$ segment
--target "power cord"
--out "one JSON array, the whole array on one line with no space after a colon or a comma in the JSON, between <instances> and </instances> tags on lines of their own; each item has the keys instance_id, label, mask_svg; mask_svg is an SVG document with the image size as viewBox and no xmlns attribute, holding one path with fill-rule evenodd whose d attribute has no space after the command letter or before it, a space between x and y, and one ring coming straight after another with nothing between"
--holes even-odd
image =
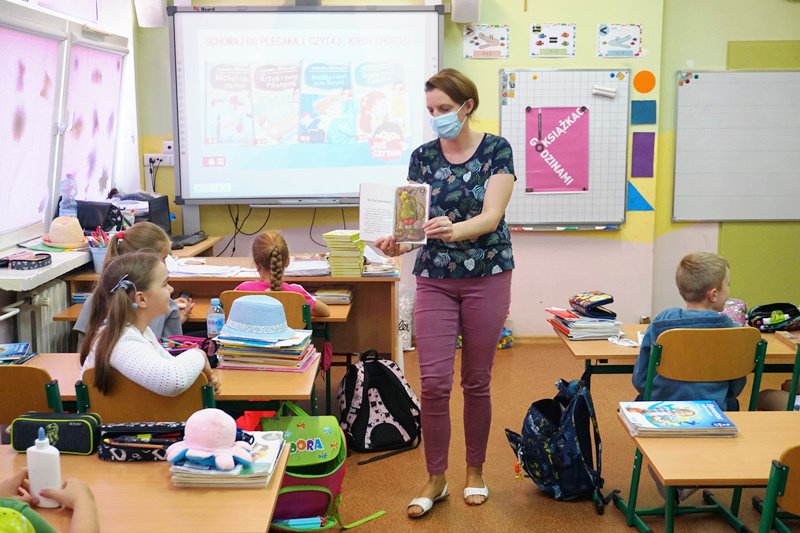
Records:
<instances>
[{"instance_id":1,"label":"power cord","mask_svg":"<svg viewBox=\"0 0 800 533\"><path fill-rule=\"evenodd\" d=\"M227 205L229 214L234 226L234 233L224 248L217 255L217 257L221 257L232 243L233 246L230 257L233 257L236 250L236 237L240 234L250 236L255 235L261 232L267 224L271 216L271 208L268 212L266 219L256 231L248 233L243 230L246 221L252 213L252 208L249 208L248 212L240 224L239 221L239 206L236 204L236 214L234 215L230 205Z\"/></svg>"},{"instance_id":2,"label":"power cord","mask_svg":"<svg viewBox=\"0 0 800 533\"><path fill-rule=\"evenodd\" d=\"M149 164L149 173L150 173L152 189L155 194L156 191L156 182L157 172L160 167L161 161L162 163L162 158L156 158L150 157L148 162Z\"/></svg>"}]
</instances>

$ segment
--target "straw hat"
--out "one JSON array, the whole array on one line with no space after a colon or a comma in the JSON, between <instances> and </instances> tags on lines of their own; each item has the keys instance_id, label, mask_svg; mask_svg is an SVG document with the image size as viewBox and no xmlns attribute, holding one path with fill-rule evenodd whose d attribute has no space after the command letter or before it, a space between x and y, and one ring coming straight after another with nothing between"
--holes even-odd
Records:
<instances>
[{"instance_id":1,"label":"straw hat","mask_svg":"<svg viewBox=\"0 0 800 533\"><path fill-rule=\"evenodd\" d=\"M52 222L49 229L49 233L45 234L42 239L44 243L50 246L61 248L78 248L86 246L88 241L84 235L80 224L77 218L71 217L57 217Z\"/></svg>"},{"instance_id":2,"label":"straw hat","mask_svg":"<svg viewBox=\"0 0 800 533\"><path fill-rule=\"evenodd\" d=\"M277 341L292 338L296 333L294 329L288 327L282 303L272 297L264 295L248 295L235 299L231 305L226 323L221 329L220 334L224 336L255 340Z\"/></svg>"}]
</instances>

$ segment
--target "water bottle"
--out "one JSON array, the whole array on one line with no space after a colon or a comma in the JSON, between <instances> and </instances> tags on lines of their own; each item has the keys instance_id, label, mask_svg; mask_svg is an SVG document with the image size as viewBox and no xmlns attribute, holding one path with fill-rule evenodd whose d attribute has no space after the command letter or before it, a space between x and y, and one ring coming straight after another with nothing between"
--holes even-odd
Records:
<instances>
[{"instance_id":1,"label":"water bottle","mask_svg":"<svg viewBox=\"0 0 800 533\"><path fill-rule=\"evenodd\" d=\"M60 189L61 195L61 200L59 203L59 216L64 217L70 217L77 218L77 202L75 198L77 194L77 184L72 175L73 174L67 174L65 179L61 183Z\"/></svg>"},{"instance_id":2,"label":"water bottle","mask_svg":"<svg viewBox=\"0 0 800 533\"><path fill-rule=\"evenodd\" d=\"M39 507L50 508L56 508L61 505L57 501L40 496L40 491L46 488L60 490L62 486L61 475L60 454L58 449L51 445L49 440L45 435L44 427L39 427L38 438L33 445L27 449L27 464L30 487L30 494L39 498Z\"/></svg>"},{"instance_id":3,"label":"water bottle","mask_svg":"<svg viewBox=\"0 0 800 533\"><path fill-rule=\"evenodd\" d=\"M220 333L221 329L225 322L225 316L219 298L213 298L210 301L211 305L207 313L207 335L210 337L216 336Z\"/></svg>"}]
</instances>

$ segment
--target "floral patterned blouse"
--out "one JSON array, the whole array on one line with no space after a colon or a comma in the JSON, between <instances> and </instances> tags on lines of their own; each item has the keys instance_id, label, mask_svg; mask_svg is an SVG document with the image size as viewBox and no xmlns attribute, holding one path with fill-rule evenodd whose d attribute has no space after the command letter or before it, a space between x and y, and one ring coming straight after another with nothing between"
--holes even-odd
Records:
<instances>
[{"instance_id":1,"label":"floral patterned blouse","mask_svg":"<svg viewBox=\"0 0 800 533\"><path fill-rule=\"evenodd\" d=\"M431 184L431 218L446 216L454 223L467 220L481 213L487 183L492 174L514 174L511 146L505 138L486 133L475 153L464 164L451 164L443 155L439 138L424 144L411 153L408 181ZM471 278L487 276L513 269L514 265L509 230L502 216L495 231L483 235L474 240L445 242L440 239L431 239L419 250L413 271L415 275L433 278Z\"/></svg>"}]
</instances>

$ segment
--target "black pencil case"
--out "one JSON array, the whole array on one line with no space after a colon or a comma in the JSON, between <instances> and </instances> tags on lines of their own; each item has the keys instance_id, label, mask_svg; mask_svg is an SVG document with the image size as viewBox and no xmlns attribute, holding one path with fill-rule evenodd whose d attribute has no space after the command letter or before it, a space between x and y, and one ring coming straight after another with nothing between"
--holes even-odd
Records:
<instances>
[{"instance_id":1,"label":"black pencil case","mask_svg":"<svg viewBox=\"0 0 800 533\"><path fill-rule=\"evenodd\" d=\"M104 424L100 426L100 441L98 455L100 459L110 461L142 462L149 461L165 461L168 444L124 443L114 441L120 437L140 437L147 434L146 438L161 439L168 438L175 441L183 440L185 422L142 422L140 423L128 423Z\"/></svg>"},{"instance_id":2,"label":"black pencil case","mask_svg":"<svg viewBox=\"0 0 800 533\"><path fill-rule=\"evenodd\" d=\"M91 455L96 452L99 442L99 427L101 422L100 415L93 413L69 413L29 412L18 417L11 423L11 443L14 450L23 454L37 440L39 428L43 427L51 445L57 448L63 454Z\"/></svg>"}]
</instances>

